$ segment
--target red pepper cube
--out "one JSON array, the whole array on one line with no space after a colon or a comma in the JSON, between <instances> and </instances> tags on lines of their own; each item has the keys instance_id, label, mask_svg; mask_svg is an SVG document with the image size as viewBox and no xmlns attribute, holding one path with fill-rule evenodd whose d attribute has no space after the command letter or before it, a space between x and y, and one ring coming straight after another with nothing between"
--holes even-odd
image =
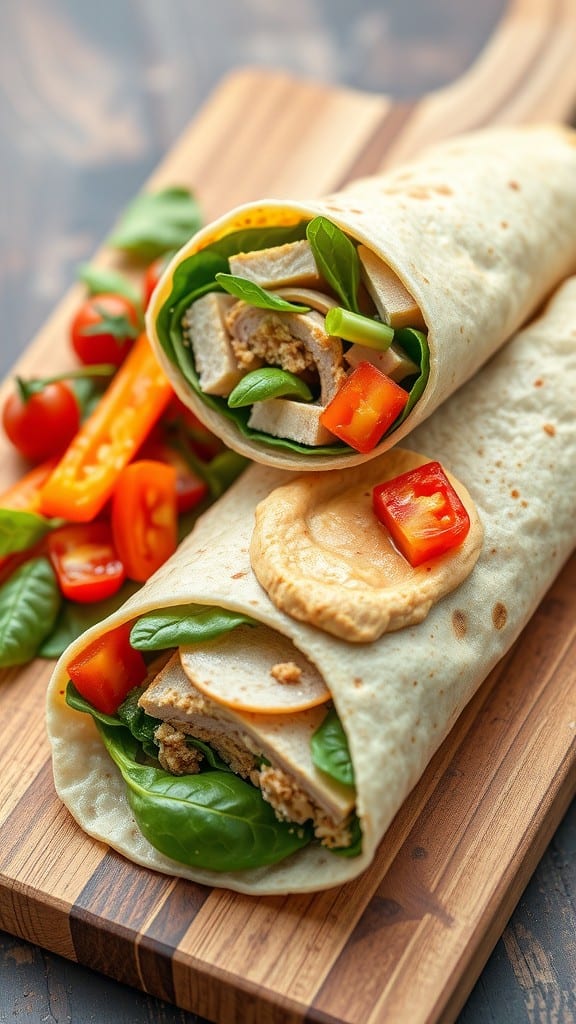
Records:
<instances>
[{"instance_id":1,"label":"red pepper cube","mask_svg":"<svg viewBox=\"0 0 576 1024\"><path fill-rule=\"evenodd\" d=\"M403 410L410 396L406 391L369 362L361 362L346 380L321 415L320 421L330 432L361 453L367 453L373 450L381 438Z\"/></svg>"},{"instance_id":2,"label":"red pepper cube","mask_svg":"<svg viewBox=\"0 0 576 1024\"><path fill-rule=\"evenodd\" d=\"M430 462L374 487L373 492L373 506L376 516L388 530L398 549L413 567L439 556L463 543L470 529L470 519L466 509L438 462Z\"/></svg>"},{"instance_id":3,"label":"red pepper cube","mask_svg":"<svg viewBox=\"0 0 576 1024\"><path fill-rule=\"evenodd\" d=\"M147 673L146 664L140 652L132 648L129 641L131 624L127 623L105 634L90 644L85 650L70 661L67 667L69 677L80 694L98 710L106 714L114 714L131 690L143 682Z\"/></svg>"}]
</instances>

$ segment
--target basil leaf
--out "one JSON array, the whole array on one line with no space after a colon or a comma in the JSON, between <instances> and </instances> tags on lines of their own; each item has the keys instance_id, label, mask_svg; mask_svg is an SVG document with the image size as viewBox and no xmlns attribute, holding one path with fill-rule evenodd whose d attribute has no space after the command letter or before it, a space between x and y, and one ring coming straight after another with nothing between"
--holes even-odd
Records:
<instances>
[{"instance_id":1,"label":"basil leaf","mask_svg":"<svg viewBox=\"0 0 576 1024\"><path fill-rule=\"evenodd\" d=\"M61 599L56 577L48 559L41 557L26 562L18 568L0 588L0 667L23 664L31 660L47 635L51 632L59 610Z\"/></svg>"},{"instance_id":2,"label":"basil leaf","mask_svg":"<svg viewBox=\"0 0 576 1024\"><path fill-rule=\"evenodd\" d=\"M119 768L127 788L127 798L139 828L150 844L167 856L181 863L218 871L238 871L273 863L283 859L310 842L311 830L278 820L258 789L231 773L212 771L192 775L174 776L163 770L136 763L137 744L127 731L114 729L101 722L96 723L109 755Z\"/></svg>"},{"instance_id":3,"label":"basil leaf","mask_svg":"<svg viewBox=\"0 0 576 1024\"><path fill-rule=\"evenodd\" d=\"M318 270L340 299L345 308L356 313L360 313L357 297L360 280L360 264L356 248L343 231L325 217L315 217L308 225L306 232Z\"/></svg>"},{"instance_id":4,"label":"basil leaf","mask_svg":"<svg viewBox=\"0 0 576 1024\"><path fill-rule=\"evenodd\" d=\"M51 530L63 524L63 520L57 519L51 520L32 512L18 509L0 508L0 556L3 557L17 552L26 550L34 545Z\"/></svg>"},{"instance_id":5,"label":"basil leaf","mask_svg":"<svg viewBox=\"0 0 576 1024\"><path fill-rule=\"evenodd\" d=\"M307 384L295 374L275 367L263 367L247 373L234 388L228 397L227 403L230 408L237 408L251 405L256 402L282 396L296 397L309 402L312 398L312 394Z\"/></svg>"},{"instance_id":6,"label":"basil leaf","mask_svg":"<svg viewBox=\"0 0 576 1024\"><path fill-rule=\"evenodd\" d=\"M93 264L81 264L77 275L87 288L90 295L109 294L121 295L133 303L137 309L141 311L142 299L139 289L127 278L119 272L106 268L99 267Z\"/></svg>"},{"instance_id":7,"label":"basil leaf","mask_svg":"<svg viewBox=\"0 0 576 1024\"><path fill-rule=\"evenodd\" d=\"M283 312L305 313L310 311L309 307L292 303L271 291L266 290L255 283L242 277L224 273L218 273L215 280L226 292L255 307Z\"/></svg>"},{"instance_id":8,"label":"basil leaf","mask_svg":"<svg viewBox=\"0 0 576 1024\"><path fill-rule=\"evenodd\" d=\"M73 641L83 634L86 630L115 611L134 593L140 588L139 584L127 580L118 592L105 600L87 604L67 601L63 601L62 606L54 627L37 652L38 656L47 659L54 659L59 657Z\"/></svg>"},{"instance_id":9,"label":"basil leaf","mask_svg":"<svg viewBox=\"0 0 576 1024\"><path fill-rule=\"evenodd\" d=\"M255 625L255 621L245 615L221 608L199 605L195 606L188 605L173 607L150 613L139 618L131 630L130 641L133 648L140 650L156 650L188 645L212 639L237 627L242 624Z\"/></svg>"},{"instance_id":10,"label":"basil leaf","mask_svg":"<svg viewBox=\"0 0 576 1024\"><path fill-rule=\"evenodd\" d=\"M314 733L311 739L311 747L312 759L315 766L338 781L346 785L354 786L354 772L345 732L335 709L331 709L327 714L319 727Z\"/></svg>"},{"instance_id":11,"label":"basil leaf","mask_svg":"<svg viewBox=\"0 0 576 1024\"><path fill-rule=\"evenodd\" d=\"M186 188L170 187L154 193L143 192L129 205L108 241L109 245L147 261L151 261L169 251L179 249L201 226L202 220L199 207L193 195Z\"/></svg>"}]
</instances>

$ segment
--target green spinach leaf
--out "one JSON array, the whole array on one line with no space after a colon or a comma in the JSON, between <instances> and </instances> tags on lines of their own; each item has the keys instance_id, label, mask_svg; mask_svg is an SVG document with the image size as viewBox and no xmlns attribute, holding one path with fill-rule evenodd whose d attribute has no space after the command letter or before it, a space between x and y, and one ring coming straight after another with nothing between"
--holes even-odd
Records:
<instances>
[{"instance_id":1,"label":"green spinach leaf","mask_svg":"<svg viewBox=\"0 0 576 1024\"><path fill-rule=\"evenodd\" d=\"M45 638L51 631L58 615L61 599L56 577L48 559L40 557L26 562L16 570L0 588L0 668L26 663L32 659Z\"/></svg>"},{"instance_id":2,"label":"green spinach leaf","mask_svg":"<svg viewBox=\"0 0 576 1024\"><path fill-rule=\"evenodd\" d=\"M126 581L117 593L102 601L88 604L83 604L63 600L60 612L53 629L42 644L37 653L41 658L52 659L59 658L69 645L89 628L105 618L120 607L133 593L140 589L140 585L131 581Z\"/></svg>"},{"instance_id":3,"label":"green spinach leaf","mask_svg":"<svg viewBox=\"0 0 576 1024\"><path fill-rule=\"evenodd\" d=\"M268 291L253 282L239 276L219 272L216 276L216 281L226 292L251 305L258 308L283 312L305 313L309 311L309 307L291 303L272 291Z\"/></svg>"},{"instance_id":4,"label":"green spinach leaf","mask_svg":"<svg viewBox=\"0 0 576 1024\"><path fill-rule=\"evenodd\" d=\"M345 308L356 313L360 312L357 298L360 279L360 264L356 248L343 231L325 217L320 216L315 218L308 224L306 232L318 270L340 299Z\"/></svg>"},{"instance_id":5,"label":"green spinach leaf","mask_svg":"<svg viewBox=\"0 0 576 1024\"><path fill-rule=\"evenodd\" d=\"M97 726L110 756L120 770L127 788L127 798L141 832L155 848L167 856L181 863L217 871L236 871L270 864L285 858L310 842L311 833L309 829L278 821L271 806L265 802L257 788L230 773L211 771L195 775L173 776L163 770L137 763L137 743L128 731L114 729L98 721Z\"/></svg>"},{"instance_id":6,"label":"green spinach leaf","mask_svg":"<svg viewBox=\"0 0 576 1024\"><path fill-rule=\"evenodd\" d=\"M392 429L394 429L404 421L424 391L429 377L429 349L426 335L422 332L413 328L403 328L395 331L395 341L405 350L408 355L420 368L420 372L413 382L403 380L402 385L410 391L409 399L401 415L394 423Z\"/></svg>"},{"instance_id":7,"label":"green spinach leaf","mask_svg":"<svg viewBox=\"0 0 576 1024\"><path fill-rule=\"evenodd\" d=\"M319 727L312 736L311 745L312 759L316 767L345 785L354 786L354 772L346 735L336 711L333 707L327 714Z\"/></svg>"},{"instance_id":8,"label":"green spinach leaf","mask_svg":"<svg viewBox=\"0 0 576 1024\"><path fill-rule=\"evenodd\" d=\"M95 719L111 727L118 728L124 727L117 715L109 715L97 709L88 701L82 696L70 680L67 685L65 696L66 703L74 710L91 715Z\"/></svg>"},{"instance_id":9,"label":"green spinach leaf","mask_svg":"<svg viewBox=\"0 0 576 1024\"><path fill-rule=\"evenodd\" d=\"M137 310L141 311L142 303L142 297L138 288L124 275L114 270L98 266L94 264L82 264L79 269L78 274L79 279L84 283L90 295L113 294L120 295L132 302Z\"/></svg>"},{"instance_id":10,"label":"green spinach leaf","mask_svg":"<svg viewBox=\"0 0 576 1024\"><path fill-rule=\"evenodd\" d=\"M202 218L197 201L187 188L171 187L155 192L143 192L129 205L108 241L111 246L147 261L151 261L168 252L178 249L201 228Z\"/></svg>"},{"instance_id":11,"label":"green spinach leaf","mask_svg":"<svg viewBox=\"0 0 576 1024\"><path fill-rule=\"evenodd\" d=\"M312 400L312 394L307 384L295 374L275 367L263 367L247 373L234 388L228 397L228 407L235 408L250 406L254 403L277 397L288 396L307 401Z\"/></svg>"},{"instance_id":12,"label":"green spinach leaf","mask_svg":"<svg viewBox=\"0 0 576 1024\"><path fill-rule=\"evenodd\" d=\"M165 609L142 616L137 621L132 628L130 636L131 646L139 650L157 650L189 645L212 639L243 624L255 625L255 621L245 615L221 608L199 605L185 605Z\"/></svg>"},{"instance_id":13,"label":"green spinach leaf","mask_svg":"<svg viewBox=\"0 0 576 1024\"><path fill-rule=\"evenodd\" d=\"M51 530L63 524L63 520L51 520L35 513L19 509L0 508L0 556L2 557L31 548Z\"/></svg>"},{"instance_id":14,"label":"green spinach leaf","mask_svg":"<svg viewBox=\"0 0 576 1024\"><path fill-rule=\"evenodd\" d=\"M341 847L331 848L331 852L340 856L349 858L359 856L362 851L362 833L360 823L357 815L355 813L350 826L352 837L350 845L346 847Z\"/></svg>"}]
</instances>

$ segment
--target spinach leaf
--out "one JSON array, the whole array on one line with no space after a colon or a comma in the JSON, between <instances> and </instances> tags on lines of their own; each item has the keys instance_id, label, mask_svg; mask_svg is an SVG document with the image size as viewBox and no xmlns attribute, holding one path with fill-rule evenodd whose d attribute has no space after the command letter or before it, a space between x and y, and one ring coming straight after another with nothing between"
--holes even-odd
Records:
<instances>
[{"instance_id":1,"label":"spinach leaf","mask_svg":"<svg viewBox=\"0 0 576 1024\"><path fill-rule=\"evenodd\" d=\"M187 188L171 187L153 193L143 192L129 205L108 241L109 245L147 261L151 261L168 252L179 249L201 227L202 219L199 207L194 197Z\"/></svg>"},{"instance_id":2,"label":"spinach leaf","mask_svg":"<svg viewBox=\"0 0 576 1024\"><path fill-rule=\"evenodd\" d=\"M349 858L359 856L362 851L362 833L360 823L357 815L355 813L350 826L352 837L350 845L346 847L339 847L331 848L331 852L338 855Z\"/></svg>"},{"instance_id":3,"label":"spinach leaf","mask_svg":"<svg viewBox=\"0 0 576 1024\"><path fill-rule=\"evenodd\" d=\"M231 773L211 771L194 775L174 776L162 770L136 763L137 743L128 731L114 729L101 722L96 723L109 755L119 768L127 788L127 798L141 832L156 849L177 862L218 871L236 871L270 864L285 858L311 841L311 830L276 820L273 809L264 800L258 789Z\"/></svg>"},{"instance_id":4,"label":"spinach leaf","mask_svg":"<svg viewBox=\"0 0 576 1024\"><path fill-rule=\"evenodd\" d=\"M62 524L64 520L51 520L32 512L18 509L0 508L0 557L26 550L33 546L45 536L49 531Z\"/></svg>"},{"instance_id":5,"label":"spinach leaf","mask_svg":"<svg viewBox=\"0 0 576 1024\"><path fill-rule=\"evenodd\" d=\"M80 266L78 273L78 277L86 286L90 295L112 294L121 295L133 303L137 310L141 311L142 299L139 289L124 275L111 269L102 267L92 264L85 263Z\"/></svg>"},{"instance_id":6,"label":"spinach leaf","mask_svg":"<svg viewBox=\"0 0 576 1024\"><path fill-rule=\"evenodd\" d=\"M31 660L47 635L51 632L60 607L61 599L56 577L48 559L40 557L26 562L16 570L0 588L0 668L22 664Z\"/></svg>"},{"instance_id":7,"label":"spinach leaf","mask_svg":"<svg viewBox=\"0 0 576 1024\"><path fill-rule=\"evenodd\" d=\"M187 605L169 608L141 616L131 629L130 640L132 647L139 650L157 650L193 644L212 639L243 624L256 625L255 621L244 615L221 608L199 605Z\"/></svg>"},{"instance_id":8,"label":"spinach leaf","mask_svg":"<svg viewBox=\"0 0 576 1024\"><path fill-rule=\"evenodd\" d=\"M228 407L233 408L250 406L255 402L264 401L271 398L286 396L296 397L309 402L312 398L312 394L307 384L295 374L275 367L263 367L247 373L234 388L228 397Z\"/></svg>"},{"instance_id":9,"label":"spinach leaf","mask_svg":"<svg viewBox=\"0 0 576 1024\"><path fill-rule=\"evenodd\" d=\"M303 313L309 312L309 307L295 304L286 300L272 291L268 291L253 282L241 277L224 273L218 273L215 278L219 285L228 293L257 308L286 312Z\"/></svg>"},{"instance_id":10,"label":"spinach leaf","mask_svg":"<svg viewBox=\"0 0 576 1024\"><path fill-rule=\"evenodd\" d=\"M66 703L74 710L91 715L95 719L111 727L118 728L122 727L122 724L117 716L107 714L97 709L88 701L82 696L70 680L67 685L65 696Z\"/></svg>"},{"instance_id":11,"label":"spinach leaf","mask_svg":"<svg viewBox=\"0 0 576 1024\"><path fill-rule=\"evenodd\" d=\"M354 786L354 772L346 735L336 711L332 708L313 735L311 741L311 750L313 763L321 770L344 785Z\"/></svg>"},{"instance_id":12,"label":"spinach leaf","mask_svg":"<svg viewBox=\"0 0 576 1024\"><path fill-rule=\"evenodd\" d=\"M357 297L360 280L360 264L356 248L343 231L325 217L320 216L315 218L308 224L306 232L318 270L340 299L345 308L356 313L360 313Z\"/></svg>"},{"instance_id":13,"label":"spinach leaf","mask_svg":"<svg viewBox=\"0 0 576 1024\"><path fill-rule=\"evenodd\" d=\"M424 391L429 377L429 349L426 335L422 332L413 328L403 328L395 331L395 341L405 350L408 355L420 368L420 373L413 382L403 382L402 386L407 388L410 392L410 397L401 415L392 426L392 430L404 421Z\"/></svg>"},{"instance_id":14,"label":"spinach leaf","mask_svg":"<svg viewBox=\"0 0 576 1024\"><path fill-rule=\"evenodd\" d=\"M66 650L69 645L89 628L105 618L120 607L133 593L140 589L140 585L131 581L127 581L116 594L104 600L89 604L81 604L76 602L64 601L54 627L37 652L38 656L48 659L58 658Z\"/></svg>"},{"instance_id":15,"label":"spinach leaf","mask_svg":"<svg viewBox=\"0 0 576 1024\"><path fill-rule=\"evenodd\" d=\"M149 715L138 705L138 701L145 688L144 686L139 686L130 691L125 699L117 709L117 716L122 725L126 726L134 738L140 742L144 751L147 755L157 759L158 753L158 745L154 738L154 733L160 724L159 720Z\"/></svg>"},{"instance_id":16,"label":"spinach leaf","mask_svg":"<svg viewBox=\"0 0 576 1024\"><path fill-rule=\"evenodd\" d=\"M233 482L246 468L248 461L245 457L235 452L227 450L215 456L208 464L204 464L204 475L209 487L212 499L216 499L230 487Z\"/></svg>"}]
</instances>

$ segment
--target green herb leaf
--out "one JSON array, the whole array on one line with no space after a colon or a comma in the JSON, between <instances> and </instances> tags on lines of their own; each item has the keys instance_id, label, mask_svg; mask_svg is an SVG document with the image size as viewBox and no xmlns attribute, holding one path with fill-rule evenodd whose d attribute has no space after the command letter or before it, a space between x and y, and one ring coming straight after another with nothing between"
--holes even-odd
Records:
<instances>
[{"instance_id":1,"label":"green herb leaf","mask_svg":"<svg viewBox=\"0 0 576 1024\"><path fill-rule=\"evenodd\" d=\"M127 278L122 274L116 271L91 264L81 264L77 275L87 288L90 295L109 294L121 295L133 303L137 309L141 310L142 299L139 289Z\"/></svg>"},{"instance_id":2,"label":"green herb leaf","mask_svg":"<svg viewBox=\"0 0 576 1024\"><path fill-rule=\"evenodd\" d=\"M67 601L63 601L61 609L53 629L46 638L37 652L38 656L47 659L56 659L67 649L69 645L89 628L107 617L115 611L134 593L140 588L138 584L131 581L126 581L118 592L105 600L87 604Z\"/></svg>"},{"instance_id":3,"label":"green herb leaf","mask_svg":"<svg viewBox=\"0 0 576 1024\"><path fill-rule=\"evenodd\" d=\"M127 730L117 730L97 721L98 729L110 756L119 769L126 784L128 801L141 832L156 849L177 862L218 871L237 871L273 863L283 859L310 842L312 831L308 828L278 821L271 806L263 798L258 789L230 772L210 771L193 775L174 776L162 770L136 763L137 744Z\"/></svg>"},{"instance_id":4,"label":"green herb leaf","mask_svg":"<svg viewBox=\"0 0 576 1024\"><path fill-rule=\"evenodd\" d=\"M218 273L215 278L219 285L227 292L253 306L259 308L283 312L305 313L310 311L309 307L292 303L271 291L266 290L255 283L239 276L223 273Z\"/></svg>"},{"instance_id":5,"label":"green herb leaf","mask_svg":"<svg viewBox=\"0 0 576 1024\"><path fill-rule=\"evenodd\" d=\"M242 624L255 625L254 620L242 614L215 607L200 605L188 605L169 608L145 615L140 617L132 628L130 636L131 646L139 650L157 650L189 645L218 637Z\"/></svg>"},{"instance_id":6,"label":"green herb leaf","mask_svg":"<svg viewBox=\"0 0 576 1024\"><path fill-rule=\"evenodd\" d=\"M412 384L407 383L410 391L410 397L399 418L393 426L393 430L405 420L422 394L428 381L430 360L427 336L422 332L413 328L403 328L395 332L395 340L404 350L416 365L420 367L420 372ZM406 388L406 381L402 385Z\"/></svg>"},{"instance_id":7,"label":"green herb leaf","mask_svg":"<svg viewBox=\"0 0 576 1024\"><path fill-rule=\"evenodd\" d=\"M47 635L51 632L59 610L61 599L56 577L48 559L41 557L28 561L18 568L0 588L0 667L23 664L31 660Z\"/></svg>"},{"instance_id":8,"label":"green herb leaf","mask_svg":"<svg viewBox=\"0 0 576 1024\"><path fill-rule=\"evenodd\" d=\"M63 524L63 520L59 519L51 520L30 511L0 508L0 557L29 549L37 543L51 530Z\"/></svg>"},{"instance_id":9,"label":"green herb leaf","mask_svg":"<svg viewBox=\"0 0 576 1024\"><path fill-rule=\"evenodd\" d=\"M359 313L357 297L360 279L360 264L356 248L343 231L325 217L315 217L308 225L306 232L318 270L346 308L354 312Z\"/></svg>"},{"instance_id":10,"label":"green herb leaf","mask_svg":"<svg viewBox=\"0 0 576 1024\"><path fill-rule=\"evenodd\" d=\"M311 741L312 760L317 767L338 781L346 785L354 786L354 772L346 735L335 709L331 709L313 735Z\"/></svg>"},{"instance_id":11,"label":"green herb leaf","mask_svg":"<svg viewBox=\"0 0 576 1024\"><path fill-rule=\"evenodd\" d=\"M170 251L179 249L201 227L202 219L197 202L187 188L172 187L153 193L142 193L130 204L108 241L109 245L149 262Z\"/></svg>"},{"instance_id":12,"label":"green herb leaf","mask_svg":"<svg viewBox=\"0 0 576 1024\"><path fill-rule=\"evenodd\" d=\"M228 397L228 407L235 408L250 406L254 403L282 396L294 397L307 401L312 400L312 394L307 384L295 374L275 367L263 367L246 374L234 388Z\"/></svg>"}]
</instances>

